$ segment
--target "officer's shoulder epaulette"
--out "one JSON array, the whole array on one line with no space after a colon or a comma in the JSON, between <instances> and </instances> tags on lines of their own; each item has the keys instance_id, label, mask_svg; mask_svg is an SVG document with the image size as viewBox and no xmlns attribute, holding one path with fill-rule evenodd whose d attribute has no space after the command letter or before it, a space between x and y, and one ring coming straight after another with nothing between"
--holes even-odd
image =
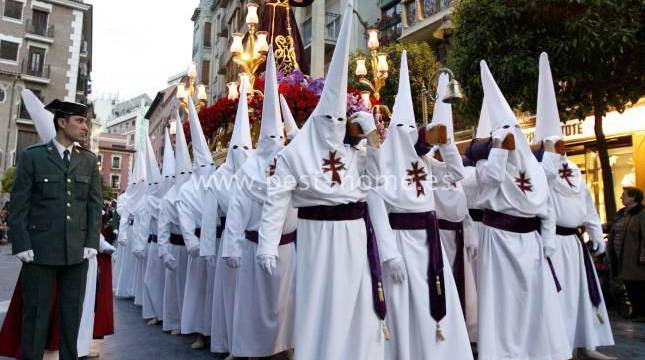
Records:
<instances>
[{"instance_id":1,"label":"officer's shoulder epaulette","mask_svg":"<svg viewBox=\"0 0 645 360\"><path fill-rule=\"evenodd\" d=\"M38 143L40 144L36 144L28 146L24 151L29 151L33 149L44 148L42 147L46 147L49 145L46 143Z\"/></svg>"},{"instance_id":2,"label":"officer's shoulder epaulette","mask_svg":"<svg viewBox=\"0 0 645 360\"><path fill-rule=\"evenodd\" d=\"M87 154L91 154L92 156L96 156L96 154L90 150L78 145L74 147L80 151L82 151Z\"/></svg>"}]
</instances>

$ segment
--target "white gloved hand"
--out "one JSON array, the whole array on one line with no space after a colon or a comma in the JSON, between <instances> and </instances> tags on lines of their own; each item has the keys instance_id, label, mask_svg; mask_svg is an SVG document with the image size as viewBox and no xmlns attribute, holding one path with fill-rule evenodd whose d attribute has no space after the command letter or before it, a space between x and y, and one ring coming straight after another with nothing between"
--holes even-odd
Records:
<instances>
[{"instance_id":1,"label":"white gloved hand","mask_svg":"<svg viewBox=\"0 0 645 360\"><path fill-rule=\"evenodd\" d=\"M361 111L351 115L350 119L352 123L358 123L362 130L365 135L369 134L376 129L375 120L372 114L368 112Z\"/></svg>"},{"instance_id":2,"label":"white gloved hand","mask_svg":"<svg viewBox=\"0 0 645 360\"><path fill-rule=\"evenodd\" d=\"M138 259L144 259L145 257L145 251L143 250L137 250L133 251L134 256Z\"/></svg>"},{"instance_id":3,"label":"white gloved hand","mask_svg":"<svg viewBox=\"0 0 645 360\"><path fill-rule=\"evenodd\" d=\"M271 255L258 255L256 258L256 262L260 267L267 275L272 276L275 271L277 267L277 259L275 256Z\"/></svg>"},{"instance_id":4,"label":"white gloved hand","mask_svg":"<svg viewBox=\"0 0 645 360\"><path fill-rule=\"evenodd\" d=\"M603 254L606 250L606 245L604 241L604 240L601 239L599 242L594 242L593 245L594 243L593 255L596 256Z\"/></svg>"},{"instance_id":5,"label":"white gloved hand","mask_svg":"<svg viewBox=\"0 0 645 360\"><path fill-rule=\"evenodd\" d=\"M111 254L115 252L116 250L117 249L106 241L103 240L101 243L100 249L102 254Z\"/></svg>"},{"instance_id":6,"label":"white gloved hand","mask_svg":"<svg viewBox=\"0 0 645 360\"><path fill-rule=\"evenodd\" d=\"M83 252L83 258L86 259L90 259L95 257L98 253L97 249L84 247Z\"/></svg>"},{"instance_id":7,"label":"white gloved hand","mask_svg":"<svg viewBox=\"0 0 645 360\"><path fill-rule=\"evenodd\" d=\"M34 254L33 250L27 250L16 254L15 256L22 262L25 263L29 263L34 261Z\"/></svg>"},{"instance_id":8,"label":"white gloved hand","mask_svg":"<svg viewBox=\"0 0 645 360\"><path fill-rule=\"evenodd\" d=\"M492 139L495 140L502 142L505 140L508 135L513 133L514 129L512 126L511 126L506 125L509 127L502 127L492 132Z\"/></svg>"},{"instance_id":9,"label":"white gloved hand","mask_svg":"<svg viewBox=\"0 0 645 360\"><path fill-rule=\"evenodd\" d=\"M120 246L126 246L127 244L125 240L126 239L119 239L117 243L119 247Z\"/></svg>"},{"instance_id":10,"label":"white gloved hand","mask_svg":"<svg viewBox=\"0 0 645 360\"><path fill-rule=\"evenodd\" d=\"M167 253L165 253L162 257L163 262L167 269L171 270L171 271L176 269L177 265L177 261L176 260L171 254Z\"/></svg>"},{"instance_id":11,"label":"white gloved hand","mask_svg":"<svg viewBox=\"0 0 645 360\"><path fill-rule=\"evenodd\" d=\"M114 229L113 232L113 234L118 235L119 231L118 229Z\"/></svg>"},{"instance_id":12,"label":"white gloved hand","mask_svg":"<svg viewBox=\"0 0 645 360\"><path fill-rule=\"evenodd\" d=\"M386 261L384 264L386 269L386 273L390 276L395 283L401 283L405 281L406 275L406 269L404 263L400 257L396 257Z\"/></svg>"},{"instance_id":13,"label":"white gloved hand","mask_svg":"<svg viewBox=\"0 0 645 360\"><path fill-rule=\"evenodd\" d=\"M548 258L550 258L556 253L556 249L552 247L548 246L544 246L543 248L544 256Z\"/></svg>"},{"instance_id":14,"label":"white gloved hand","mask_svg":"<svg viewBox=\"0 0 645 360\"><path fill-rule=\"evenodd\" d=\"M189 246L185 247L187 248L188 255L192 257L196 257L199 256L200 249L198 244L197 246Z\"/></svg>"},{"instance_id":15,"label":"white gloved hand","mask_svg":"<svg viewBox=\"0 0 645 360\"><path fill-rule=\"evenodd\" d=\"M208 265L213 268L216 268L217 262L217 256L209 256L207 262L208 260Z\"/></svg>"},{"instance_id":16,"label":"white gloved hand","mask_svg":"<svg viewBox=\"0 0 645 360\"><path fill-rule=\"evenodd\" d=\"M236 269L240 267L241 262L241 258L239 257L225 257L223 258L227 266L232 269Z\"/></svg>"}]
</instances>

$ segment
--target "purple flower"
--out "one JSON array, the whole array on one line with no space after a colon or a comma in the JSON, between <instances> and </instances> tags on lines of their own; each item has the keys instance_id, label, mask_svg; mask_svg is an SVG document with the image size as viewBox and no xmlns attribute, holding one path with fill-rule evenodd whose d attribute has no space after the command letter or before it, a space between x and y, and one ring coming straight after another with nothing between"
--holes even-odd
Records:
<instances>
[{"instance_id":1,"label":"purple flower","mask_svg":"<svg viewBox=\"0 0 645 360\"><path fill-rule=\"evenodd\" d=\"M324 82L325 82L324 78L318 78L311 80L307 86L307 89L313 92L316 96L320 96L322 92L324 86Z\"/></svg>"}]
</instances>

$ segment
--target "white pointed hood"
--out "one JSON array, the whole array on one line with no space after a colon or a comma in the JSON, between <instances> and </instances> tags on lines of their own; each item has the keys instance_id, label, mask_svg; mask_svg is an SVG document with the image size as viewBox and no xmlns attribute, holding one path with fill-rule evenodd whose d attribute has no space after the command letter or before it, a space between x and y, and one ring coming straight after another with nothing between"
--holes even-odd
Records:
<instances>
[{"instance_id":1,"label":"white pointed hood","mask_svg":"<svg viewBox=\"0 0 645 360\"><path fill-rule=\"evenodd\" d=\"M418 132L414 115L414 108L411 91L408 68L407 53L403 51L401 59L399 85L391 119L388 130L388 136L379 149L381 176L386 181L375 190L388 203L399 209L415 211L428 211L434 208L430 172L422 158L417 155L414 146L418 138Z\"/></svg>"},{"instance_id":2,"label":"white pointed hood","mask_svg":"<svg viewBox=\"0 0 645 360\"><path fill-rule=\"evenodd\" d=\"M23 102L32 119L33 122L40 139L41 143L46 143L55 138L56 132L54 122L54 114L53 114L44 108L44 104L35 95L31 90L26 89L22 91L22 96Z\"/></svg>"},{"instance_id":3,"label":"white pointed hood","mask_svg":"<svg viewBox=\"0 0 645 360\"><path fill-rule=\"evenodd\" d=\"M147 181L149 184L160 183L162 178L158 165L150 137L146 135L147 157Z\"/></svg>"},{"instance_id":4,"label":"white pointed hood","mask_svg":"<svg viewBox=\"0 0 645 360\"><path fill-rule=\"evenodd\" d=\"M194 166L196 173L202 176L206 176L214 168L214 164L211 152L202 129L196 109L192 99L189 96L188 100L189 120Z\"/></svg>"},{"instance_id":5,"label":"white pointed hood","mask_svg":"<svg viewBox=\"0 0 645 360\"><path fill-rule=\"evenodd\" d=\"M147 175L148 170L147 149L147 145L136 151L134 158L134 167L131 176L132 181L126 191L128 194L128 210L130 213L134 213L139 209L142 204L145 204L145 197L148 192Z\"/></svg>"},{"instance_id":6,"label":"white pointed hood","mask_svg":"<svg viewBox=\"0 0 645 360\"><path fill-rule=\"evenodd\" d=\"M491 126L491 122L488 111L485 97L482 102L478 124L475 137L479 139L488 138L491 136L491 132L492 130Z\"/></svg>"},{"instance_id":7,"label":"white pointed hood","mask_svg":"<svg viewBox=\"0 0 645 360\"><path fill-rule=\"evenodd\" d=\"M539 63L539 75L538 92L535 137L534 135L533 144L539 143L548 137L555 136L562 138L562 133L560 125L560 119L559 114L550 66L547 54L543 52L540 56Z\"/></svg>"},{"instance_id":8,"label":"white pointed hood","mask_svg":"<svg viewBox=\"0 0 645 360\"><path fill-rule=\"evenodd\" d=\"M349 173L345 171L333 175L340 176L340 180L332 178L332 172L324 172L321 165L325 159L333 158L339 161L349 161L349 148L344 144L347 122L347 83L350 39L352 29L353 1L349 0L343 14L340 30L319 103L294 140L290 142L282 153L285 157L289 159L291 168L303 175L321 175L330 186L334 184L343 183L343 178Z\"/></svg>"},{"instance_id":9,"label":"white pointed hood","mask_svg":"<svg viewBox=\"0 0 645 360\"><path fill-rule=\"evenodd\" d=\"M298 133L299 129L287 102L283 95L280 93L280 103L282 115L283 120L287 138L292 141Z\"/></svg>"},{"instance_id":10,"label":"white pointed hood","mask_svg":"<svg viewBox=\"0 0 645 360\"><path fill-rule=\"evenodd\" d=\"M162 171L161 176L166 179L174 177L175 173L175 156L171 140L167 127L164 131L164 151L163 158Z\"/></svg>"},{"instance_id":11,"label":"white pointed hood","mask_svg":"<svg viewBox=\"0 0 645 360\"><path fill-rule=\"evenodd\" d=\"M190 178L192 170L191 161L188 146L186 140L182 122L178 112L176 114L176 127L175 150L175 184L174 188L177 190Z\"/></svg>"},{"instance_id":12,"label":"white pointed hood","mask_svg":"<svg viewBox=\"0 0 645 360\"><path fill-rule=\"evenodd\" d=\"M544 205L547 200L548 188L544 172L531 150L524 134L521 130L510 107L496 83L485 61L481 60L481 77L487 109L492 125L493 131L506 126L512 128L515 139L515 150L510 152L506 169L506 177L500 188L507 200L512 203L513 207L521 212L532 213L539 207Z\"/></svg>"},{"instance_id":13,"label":"white pointed hood","mask_svg":"<svg viewBox=\"0 0 645 360\"><path fill-rule=\"evenodd\" d=\"M547 54L543 52L540 56L539 63L539 77L537 107L536 129L533 143L537 144L549 137L556 136L563 138L560 124L560 120L552 75ZM571 196L579 193L585 186L583 181L581 172L576 164L568 160L566 155L560 157L558 165L558 176L551 180L550 184L555 191L566 196Z\"/></svg>"},{"instance_id":14,"label":"white pointed hood","mask_svg":"<svg viewBox=\"0 0 645 360\"><path fill-rule=\"evenodd\" d=\"M437 89L432 120L431 124L444 124L447 128L447 134L451 143L454 142L454 136L452 112L451 104L443 102L443 100L448 90L449 79L449 75L445 73L441 73L438 80Z\"/></svg>"},{"instance_id":15,"label":"white pointed hood","mask_svg":"<svg viewBox=\"0 0 645 360\"><path fill-rule=\"evenodd\" d=\"M240 175L246 178L240 182L245 184L245 188L255 200L261 202L265 200L266 196L266 185L268 176L272 175L275 168L275 155L284 148L284 131L280 109L276 68L272 47L269 48L266 70L264 99L260 132L258 142L255 151L248 159L241 168Z\"/></svg>"}]
</instances>

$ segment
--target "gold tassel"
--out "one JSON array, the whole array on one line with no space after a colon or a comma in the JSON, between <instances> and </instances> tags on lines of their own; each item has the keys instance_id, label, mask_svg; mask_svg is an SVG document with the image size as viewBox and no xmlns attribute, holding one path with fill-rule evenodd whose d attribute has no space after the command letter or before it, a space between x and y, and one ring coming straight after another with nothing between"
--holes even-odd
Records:
<instances>
[{"instance_id":1,"label":"gold tassel","mask_svg":"<svg viewBox=\"0 0 645 360\"><path fill-rule=\"evenodd\" d=\"M601 314L599 309L597 307L596 310L596 315L598 319L601 324L604 324L604 320Z\"/></svg>"},{"instance_id":2,"label":"gold tassel","mask_svg":"<svg viewBox=\"0 0 645 360\"><path fill-rule=\"evenodd\" d=\"M390 334L387 326L384 320L381 321L382 327L382 329L385 340L389 341L390 339Z\"/></svg>"},{"instance_id":3,"label":"gold tassel","mask_svg":"<svg viewBox=\"0 0 645 360\"><path fill-rule=\"evenodd\" d=\"M436 276L436 280L435 282L437 293L440 297L442 295L441 286L440 276Z\"/></svg>"},{"instance_id":4,"label":"gold tassel","mask_svg":"<svg viewBox=\"0 0 645 360\"><path fill-rule=\"evenodd\" d=\"M385 301L384 297L384 293L382 285L381 281L380 283L379 281L377 286L378 288L378 293L380 303Z\"/></svg>"},{"instance_id":5,"label":"gold tassel","mask_svg":"<svg viewBox=\"0 0 645 360\"><path fill-rule=\"evenodd\" d=\"M445 341L445 337L441 328L439 324L440 323L437 323L436 334L437 341Z\"/></svg>"}]
</instances>

